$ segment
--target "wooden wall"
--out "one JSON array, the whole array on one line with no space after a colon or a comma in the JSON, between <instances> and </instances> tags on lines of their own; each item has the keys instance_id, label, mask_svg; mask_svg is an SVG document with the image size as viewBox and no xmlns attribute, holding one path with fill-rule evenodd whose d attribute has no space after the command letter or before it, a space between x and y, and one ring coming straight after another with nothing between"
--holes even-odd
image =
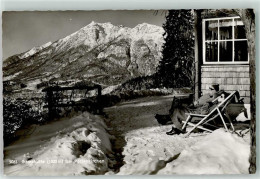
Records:
<instances>
[{"instance_id":1,"label":"wooden wall","mask_svg":"<svg viewBox=\"0 0 260 179\"><path fill-rule=\"evenodd\" d=\"M226 90L224 91L231 92L237 90L239 91L241 97L244 98L244 102L246 103L250 103L250 86L249 69L249 65L204 65L202 66L201 67L201 90L203 94L206 93L209 88L210 85L215 83L219 84L221 90Z\"/></svg>"}]
</instances>

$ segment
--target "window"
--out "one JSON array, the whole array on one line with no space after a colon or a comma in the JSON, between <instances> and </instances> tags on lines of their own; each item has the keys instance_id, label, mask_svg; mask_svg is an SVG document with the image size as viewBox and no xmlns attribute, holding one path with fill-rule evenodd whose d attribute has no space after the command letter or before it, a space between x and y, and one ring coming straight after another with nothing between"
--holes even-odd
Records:
<instances>
[{"instance_id":1,"label":"window","mask_svg":"<svg viewBox=\"0 0 260 179\"><path fill-rule=\"evenodd\" d=\"M203 63L206 64L249 64L249 58L247 48L247 42L244 25L243 24L239 17L226 17L224 18L204 19L203 22Z\"/></svg>"}]
</instances>

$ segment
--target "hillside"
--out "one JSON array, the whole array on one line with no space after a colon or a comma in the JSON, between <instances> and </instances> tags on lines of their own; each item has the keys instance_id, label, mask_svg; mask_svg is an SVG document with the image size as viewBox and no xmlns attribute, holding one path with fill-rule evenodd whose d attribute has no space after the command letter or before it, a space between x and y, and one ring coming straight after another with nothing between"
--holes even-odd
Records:
<instances>
[{"instance_id":1,"label":"hillside","mask_svg":"<svg viewBox=\"0 0 260 179\"><path fill-rule=\"evenodd\" d=\"M99 23L93 22L82 28L76 32L52 43L49 42L41 46L32 48L26 52L12 56L3 61L3 72L4 80L13 85L10 91L20 91L21 85L25 88L21 91L31 90L35 90L37 84L50 83L74 83L83 80L91 81L105 86L118 85L130 79L140 76L146 76L154 73L161 57L161 51L163 42L163 29L157 26L144 23L131 28L120 26L115 26L110 23Z\"/></svg>"}]
</instances>

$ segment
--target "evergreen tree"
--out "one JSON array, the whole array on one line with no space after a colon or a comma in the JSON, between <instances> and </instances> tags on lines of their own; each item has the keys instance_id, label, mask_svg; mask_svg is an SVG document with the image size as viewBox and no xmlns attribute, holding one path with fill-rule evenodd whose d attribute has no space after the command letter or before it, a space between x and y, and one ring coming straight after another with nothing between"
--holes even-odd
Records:
<instances>
[{"instance_id":1,"label":"evergreen tree","mask_svg":"<svg viewBox=\"0 0 260 179\"><path fill-rule=\"evenodd\" d=\"M166 21L163 27L165 31L164 36L165 42L163 48L163 52L162 50L163 57L158 68L158 79L161 85L167 87L191 87L193 83L193 77L192 73L193 69L194 55L193 49L194 45L194 40L193 17L192 10L169 10L167 17L166 16Z\"/></svg>"}]
</instances>

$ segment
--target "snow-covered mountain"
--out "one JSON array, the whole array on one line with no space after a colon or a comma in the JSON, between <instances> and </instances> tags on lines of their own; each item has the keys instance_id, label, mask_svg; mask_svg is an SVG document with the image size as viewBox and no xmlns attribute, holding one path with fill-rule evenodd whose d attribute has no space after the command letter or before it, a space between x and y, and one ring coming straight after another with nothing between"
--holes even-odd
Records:
<instances>
[{"instance_id":1,"label":"snow-covered mountain","mask_svg":"<svg viewBox=\"0 0 260 179\"><path fill-rule=\"evenodd\" d=\"M35 47L23 53L16 55L10 57L3 62L3 72L4 80L10 80L20 84L30 85L32 83L41 83L47 81L51 81L88 80L105 85L117 85L129 79L139 76L146 76L155 73L161 57L162 44L164 43L163 36L163 28L146 23L140 24L133 28L121 26L116 26L110 23L101 23L91 22L90 24L82 28L76 32L52 43L49 42L39 47Z\"/></svg>"}]
</instances>

